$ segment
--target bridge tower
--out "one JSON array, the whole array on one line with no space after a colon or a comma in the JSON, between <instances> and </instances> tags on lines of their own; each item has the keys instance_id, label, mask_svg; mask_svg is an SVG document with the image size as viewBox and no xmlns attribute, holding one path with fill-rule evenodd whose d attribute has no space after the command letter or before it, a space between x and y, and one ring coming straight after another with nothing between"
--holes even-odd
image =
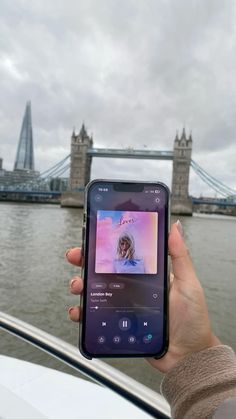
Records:
<instances>
[{"instance_id":1,"label":"bridge tower","mask_svg":"<svg viewBox=\"0 0 236 419\"><path fill-rule=\"evenodd\" d=\"M189 185L189 174L191 161L192 145L192 138L191 133L187 140L185 129L184 127L180 139L177 132L174 144L173 162L172 183L172 214L188 215L192 215L192 201L189 195L188 189Z\"/></svg>"},{"instance_id":2,"label":"bridge tower","mask_svg":"<svg viewBox=\"0 0 236 419\"><path fill-rule=\"evenodd\" d=\"M87 150L93 147L93 139L88 134L83 123L81 129L78 135L75 134L75 131L73 131L71 139L71 157L70 180L70 190L75 191L76 189L83 188L88 183L90 179L91 163L91 158L87 154Z\"/></svg>"}]
</instances>

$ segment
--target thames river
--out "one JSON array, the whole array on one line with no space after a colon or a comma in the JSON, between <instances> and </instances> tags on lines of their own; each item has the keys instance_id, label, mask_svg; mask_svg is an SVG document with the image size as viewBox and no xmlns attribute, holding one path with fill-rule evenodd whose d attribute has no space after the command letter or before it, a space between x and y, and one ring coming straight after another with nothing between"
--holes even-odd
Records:
<instances>
[{"instance_id":1,"label":"thames river","mask_svg":"<svg viewBox=\"0 0 236 419\"><path fill-rule=\"evenodd\" d=\"M1 233L0 248L0 309L40 328L77 346L78 338L78 326L69 321L67 315L67 307L77 303L78 297L70 295L68 291L68 284L71 277L80 270L66 263L64 253L70 247L81 245L82 210L78 209L61 208L57 206L49 205L0 203L0 229ZM214 331L224 343L230 344L236 351L236 217L198 215L192 217L181 217L186 240L196 269L206 294L211 319ZM0 336L0 353L16 357L69 372L71 370L37 349L1 331ZM131 376L158 391L161 375L151 368L144 359L125 359L123 360L109 360L108 362Z\"/></svg>"}]
</instances>

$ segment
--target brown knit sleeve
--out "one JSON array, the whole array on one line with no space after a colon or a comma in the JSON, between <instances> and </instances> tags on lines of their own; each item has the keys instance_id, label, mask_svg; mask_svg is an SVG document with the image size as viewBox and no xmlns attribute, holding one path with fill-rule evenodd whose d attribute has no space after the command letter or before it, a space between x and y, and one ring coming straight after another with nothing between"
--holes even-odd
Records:
<instances>
[{"instance_id":1,"label":"brown knit sleeve","mask_svg":"<svg viewBox=\"0 0 236 419\"><path fill-rule=\"evenodd\" d=\"M217 407L226 399L236 396L236 359L234 351L230 347L223 345L219 345L193 354L187 357L182 361L165 376L162 382L161 389L162 394L166 398L170 405L173 419L206 419L211 418Z\"/></svg>"}]
</instances>

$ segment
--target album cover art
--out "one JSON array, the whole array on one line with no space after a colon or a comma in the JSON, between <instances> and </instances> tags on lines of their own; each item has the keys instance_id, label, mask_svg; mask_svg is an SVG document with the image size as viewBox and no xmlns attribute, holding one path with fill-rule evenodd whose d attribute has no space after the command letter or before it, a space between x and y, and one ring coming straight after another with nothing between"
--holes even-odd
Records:
<instances>
[{"instance_id":1,"label":"album cover art","mask_svg":"<svg viewBox=\"0 0 236 419\"><path fill-rule=\"evenodd\" d=\"M158 215L156 212L120 211L97 210L97 217L96 244L95 272L98 273L152 274L157 273Z\"/></svg>"}]
</instances>

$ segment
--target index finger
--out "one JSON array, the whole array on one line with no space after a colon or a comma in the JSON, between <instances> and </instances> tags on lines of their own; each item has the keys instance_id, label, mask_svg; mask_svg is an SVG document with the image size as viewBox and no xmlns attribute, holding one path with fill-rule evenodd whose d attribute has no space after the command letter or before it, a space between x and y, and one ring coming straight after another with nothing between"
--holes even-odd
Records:
<instances>
[{"instance_id":1,"label":"index finger","mask_svg":"<svg viewBox=\"0 0 236 419\"><path fill-rule=\"evenodd\" d=\"M82 266L82 253L81 248L76 247L77 248L68 249L65 255L69 263L70 263L77 266Z\"/></svg>"}]
</instances>

